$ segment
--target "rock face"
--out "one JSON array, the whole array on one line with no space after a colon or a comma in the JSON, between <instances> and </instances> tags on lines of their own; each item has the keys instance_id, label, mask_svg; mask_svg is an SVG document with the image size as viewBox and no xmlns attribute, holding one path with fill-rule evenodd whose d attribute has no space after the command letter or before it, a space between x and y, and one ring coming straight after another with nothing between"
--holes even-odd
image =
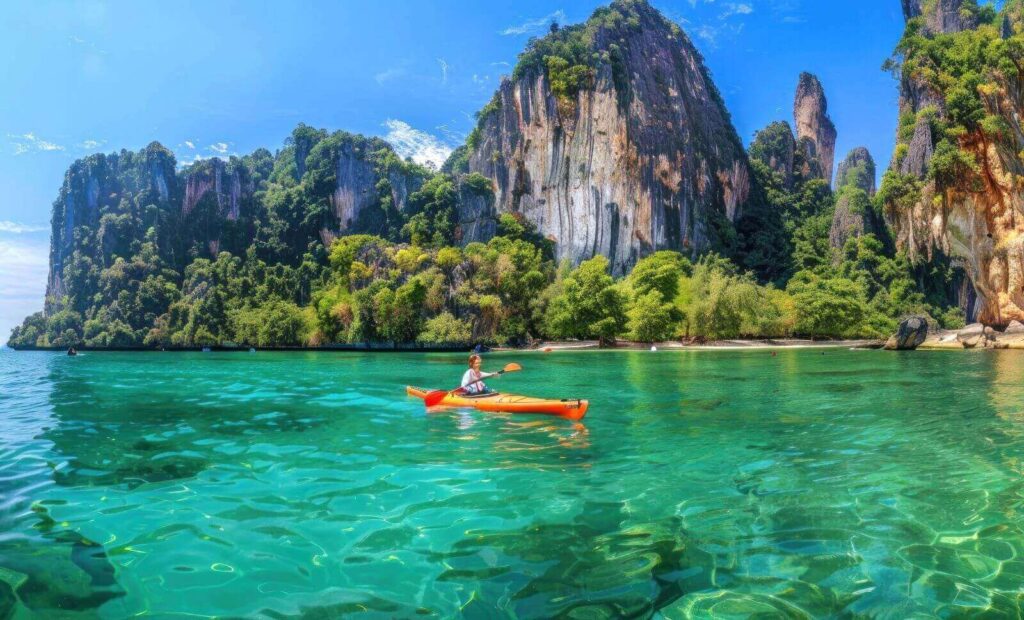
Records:
<instances>
[{"instance_id":1,"label":"rock face","mask_svg":"<svg viewBox=\"0 0 1024 620\"><path fill-rule=\"evenodd\" d=\"M969 6L962 0L901 0L904 16L908 20L922 15L926 16L924 25L926 32L933 34L946 33L954 33L975 28L977 24L976 7Z\"/></svg>"},{"instance_id":2,"label":"rock face","mask_svg":"<svg viewBox=\"0 0 1024 620\"><path fill-rule=\"evenodd\" d=\"M232 221L239 220L243 198L250 196L254 190L251 183L243 179L243 170L236 166L230 171L226 171L226 163L219 159L211 159L191 167L185 179L185 188L181 211L186 218L203 198L208 196L215 202L218 215Z\"/></svg>"},{"instance_id":3,"label":"rock face","mask_svg":"<svg viewBox=\"0 0 1024 620\"><path fill-rule=\"evenodd\" d=\"M684 33L643 1L620 1L597 11L588 23L550 34L548 39L574 37L590 47L583 65L576 66L591 77L577 92L566 91L561 74L554 85L545 63L527 66L522 59L513 78L504 80L492 104L485 109L469 146L468 169L494 181L497 212L520 212L556 244L557 258L578 262L598 254L608 256L615 274L625 273L640 257L663 248L693 254L717 246L721 230L729 228L749 196L750 176L744 149L698 52ZM524 52L523 58L537 52L543 41Z\"/></svg>"},{"instance_id":4,"label":"rock face","mask_svg":"<svg viewBox=\"0 0 1024 620\"><path fill-rule=\"evenodd\" d=\"M152 204L160 208L168 208L172 199L177 196L177 182L174 155L156 142L136 153L124 151L108 155L98 154L76 161L68 170L57 199L53 204L51 240L45 308L47 313L60 305L60 301L68 292L63 272L76 248L75 232L79 227L87 231L88 237L81 240L80 245L92 248L95 252L97 261L102 261L101 216L105 213L115 216L131 212L138 205Z\"/></svg>"},{"instance_id":5,"label":"rock face","mask_svg":"<svg viewBox=\"0 0 1024 620\"><path fill-rule=\"evenodd\" d=\"M952 122L947 103L948 87L936 79L928 56L913 58L910 66L904 58L900 103L901 118L917 117L912 136L901 141L891 166L899 176L899 189L885 205L886 217L894 231L897 245L912 257L930 258L939 254L952 257L963 268L977 292L979 322L992 325L1005 325L1012 320L1024 320L1024 194L1021 190L1024 165L1018 154L1024 150L1024 107L1020 77L1015 70L1008 75L999 66L977 66L985 88L978 88L983 115L990 118L950 137L947 132L932 132L933 124ZM903 0L904 15L923 19L925 35L952 34L978 26L978 10L975 3L963 0ZM945 149L944 162L957 152L975 162L971 167L947 168L949 172L937 178L929 170L942 145ZM999 124L1007 130L986 130Z\"/></svg>"},{"instance_id":6,"label":"rock face","mask_svg":"<svg viewBox=\"0 0 1024 620\"><path fill-rule=\"evenodd\" d=\"M887 350L914 350L924 342L928 334L928 324L926 318L917 316L905 319L900 323L896 332L887 341L884 348Z\"/></svg>"},{"instance_id":7,"label":"rock face","mask_svg":"<svg viewBox=\"0 0 1024 620\"><path fill-rule=\"evenodd\" d=\"M838 167L835 182L836 191L848 186L857 187L872 197L876 190L876 168L875 163L866 147L858 147L850 151Z\"/></svg>"},{"instance_id":8,"label":"rock face","mask_svg":"<svg viewBox=\"0 0 1024 620\"><path fill-rule=\"evenodd\" d=\"M822 85L816 76L805 72L800 75L794 103L794 117L796 124L797 139L804 152L809 167L804 176L821 178L831 183L837 133L835 127L827 113L827 102Z\"/></svg>"},{"instance_id":9,"label":"rock face","mask_svg":"<svg viewBox=\"0 0 1024 620\"><path fill-rule=\"evenodd\" d=\"M489 239L496 235L497 215L495 205L494 194L490 192L482 192L460 179L456 235L456 240L464 245L472 240Z\"/></svg>"},{"instance_id":10,"label":"rock face","mask_svg":"<svg viewBox=\"0 0 1024 620\"><path fill-rule=\"evenodd\" d=\"M862 146L852 150L839 165L836 177L836 191L838 196L829 235L830 246L841 250L848 240L869 233L884 237L884 224L876 215L868 199L875 193L875 164L868 150Z\"/></svg>"},{"instance_id":11,"label":"rock face","mask_svg":"<svg viewBox=\"0 0 1024 620\"><path fill-rule=\"evenodd\" d=\"M751 159L755 159L762 162L782 179L784 188L790 190L794 187L797 144L790 125L784 121L777 121L770 124L764 129L757 132L750 146L749 155Z\"/></svg>"}]
</instances>

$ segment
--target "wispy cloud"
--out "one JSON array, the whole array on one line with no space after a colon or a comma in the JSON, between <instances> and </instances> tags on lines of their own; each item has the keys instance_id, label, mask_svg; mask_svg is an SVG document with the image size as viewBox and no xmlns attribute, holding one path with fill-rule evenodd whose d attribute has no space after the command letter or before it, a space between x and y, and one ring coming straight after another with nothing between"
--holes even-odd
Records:
<instances>
[{"instance_id":1,"label":"wispy cloud","mask_svg":"<svg viewBox=\"0 0 1024 620\"><path fill-rule=\"evenodd\" d=\"M712 47L717 47L723 35L735 36L742 32L745 24L741 21L743 17L751 14L755 11L753 2L718 2L714 0L688 0L690 6L705 16L704 20L693 16L689 19L681 16L673 15L673 19L681 24L688 33ZM716 12L707 17L707 12L712 10ZM705 8L697 9L698 5Z\"/></svg>"},{"instance_id":2,"label":"wispy cloud","mask_svg":"<svg viewBox=\"0 0 1024 620\"><path fill-rule=\"evenodd\" d=\"M87 48L99 54L107 54L107 50L99 49L94 42L89 41L77 36L72 35L68 39L70 45Z\"/></svg>"},{"instance_id":3,"label":"wispy cloud","mask_svg":"<svg viewBox=\"0 0 1024 620\"><path fill-rule=\"evenodd\" d=\"M7 134L14 148L14 154L17 155L34 151L64 151L66 147L39 138L32 132L18 135Z\"/></svg>"},{"instance_id":4,"label":"wispy cloud","mask_svg":"<svg viewBox=\"0 0 1024 620\"><path fill-rule=\"evenodd\" d=\"M448 76L449 65L445 59L441 58L437 58L437 61L440 66L442 74L442 85L447 84Z\"/></svg>"},{"instance_id":5,"label":"wispy cloud","mask_svg":"<svg viewBox=\"0 0 1024 620\"><path fill-rule=\"evenodd\" d=\"M49 230L47 226L23 224L7 220L0 220L0 233L8 233L19 234L41 232Z\"/></svg>"},{"instance_id":6,"label":"wispy cloud","mask_svg":"<svg viewBox=\"0 0 1024 620\"><path fill-rule=\"evenodd\" d=\"M389 142L401 157L409 157L418 164L439 168L452 152L453 147L436 136L414 128L404 121L393 119L388 119L383 124L388 130L384 140Z\"/></svg>"},{"instance_id":7,"label":"wispy cloud","mask_svg":"<svg viewBox=\"0 0 1024 620\"><path fill-rule=\"evenodd\" d=\"M719 17L722 19L726 19L734 15L748 15L754 12L751 4L747 3L727 3L722 6L724 6L724 10Z\"/></svg>"},{"instance_id":8,"label":"wispy cloud","mask_svg":"<svg viewBox=\"0 0 1024 620\"><path fill-rule=\"evenodd\" d=\"M184 144L184 145L190 149L195 149L195 145L192 141L186 140L185 139Z\"/></svg>"},{"instance_id":9,"label":"wispy cloud","mask_svg":"<svg viewBox=\"0 0 1024 620\"><path fill-rule=\"evenodd\" d=\"M549 27L551 23L563 23L567 20L564 11L560 9L545 16L533 19L529 19L520 24L507 27L500 32L501 35L510 36L529 34L537 34Z\"/></svg>"},{"instance_id":10,"label":"wispy cloud","mask_svg":"<svg viewBox=\"0 0 1024 620\"><path fill-rule=\"evenodd\" d=\"M405 75L405 69L396 67L394 68L389 68L376 74L374 77L375 80L380 86L387 82Z\"/></svg>"},{"instance_id":11,"label":"wispy cloud","mask_svg":"<svg viewBox=\"0 0 1024 620\"><path fill-rule=\"evenodd\" d=\"M222 155L228 153L230 147L229 143L223 142L218 142L209 146L208 149Z\"/></svg>"},{"instance_id":12,"label":"wispy cloud","mask_svg":"<svg viewBox=\"0 0 1024 620\"><path fill-rule=\"evenodd\" d=\"M510 67L511 67L511 63L510 63L506 61L496 61L498 62L494 62L490 63L491 66Z\"/></svg>"},{"instance_id":13,"label":"wispy cloud","mask_svg":"<svg viewBox=\"0 0 1024 620\"><path fill-rule=\"evenodd\" d=\"M104 140L85 140L78 145L80 149L93 150L97 149L105 144L107 142Z\"/></svg>"}]
</instances>

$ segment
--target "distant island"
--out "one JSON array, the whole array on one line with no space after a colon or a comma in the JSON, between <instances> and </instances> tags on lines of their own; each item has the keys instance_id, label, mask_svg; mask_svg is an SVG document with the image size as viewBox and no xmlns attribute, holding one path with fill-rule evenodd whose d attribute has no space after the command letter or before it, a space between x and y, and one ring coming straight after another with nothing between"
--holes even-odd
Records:
<instances>
[{"instance_id":1,"label":"distant island","mask_svg":"<svg viewBox=\"0 0 1024 620\"><path fill-rule=\"evenodd\" d=\"M876 164L866 148L854 149L835 166L836 129L828 115L824 89L813 74L798 75L792 123L779 120L760 131L745 150L701 57L684 31L642 0L617 0L577 26L553 26L545 37L531 40L489 104L479 111L476 128L438 171L402 159L381 139L299 125L276 153L263 148L242 157L202 160L180 169L172 152L155 142L141 151L91 155L71 165L53 207L50 265L44 309L13 330L8 343L12 348L187 348L230 343L241 346L320 346L349 343L489 344L522 345L538 339L637 340L764 338L881 338L893 333L902 317L917 315L950 330L976 321L999 328L1024 319L1024 144L1019 95L1024 78L1024 1L1007 0L1000 10L968 0L902 0L907 30L886 67L898 79L900 91L898 146L876 192Z\"/></svg>"}]
</instances>

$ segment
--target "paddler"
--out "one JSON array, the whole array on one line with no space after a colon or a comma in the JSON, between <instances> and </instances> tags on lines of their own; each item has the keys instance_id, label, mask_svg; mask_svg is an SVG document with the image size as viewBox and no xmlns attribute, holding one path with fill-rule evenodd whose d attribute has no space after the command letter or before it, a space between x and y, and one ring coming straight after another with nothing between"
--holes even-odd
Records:
<instances>
[{"instance_id":1,"label":"paddler","mask_svg":"<svg viewBox=\"0 0 1024 620\"><path fill-rule=\"evenodd\" d=\"M474 353L469 356L469 368L464 374L462 379L461 386L465 394L474 395L478 395L492 393L483 382L482 379L495 375L497 373L482 373L481 368L482 359L480 355Z\"/></svg>"}]
</instances>

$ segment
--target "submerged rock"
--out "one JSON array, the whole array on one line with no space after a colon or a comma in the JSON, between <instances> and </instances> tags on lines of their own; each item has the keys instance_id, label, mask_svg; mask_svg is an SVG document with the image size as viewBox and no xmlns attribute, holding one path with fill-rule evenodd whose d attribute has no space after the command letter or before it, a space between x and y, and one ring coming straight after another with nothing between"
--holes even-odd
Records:
<instances>
[{"instance_id":1,"label":"submerged rock","mask_svg":"<svg viewBox=\"0 0 1024 620\"><path fill-rule=\"evenodd\" d=\"M924 342L928 334L928 322L924 317L916 316L905 319L900 323L896 333L891 336L886 343L884 348L887 350L914 350Z\"/></svg>"}]
</instances>

